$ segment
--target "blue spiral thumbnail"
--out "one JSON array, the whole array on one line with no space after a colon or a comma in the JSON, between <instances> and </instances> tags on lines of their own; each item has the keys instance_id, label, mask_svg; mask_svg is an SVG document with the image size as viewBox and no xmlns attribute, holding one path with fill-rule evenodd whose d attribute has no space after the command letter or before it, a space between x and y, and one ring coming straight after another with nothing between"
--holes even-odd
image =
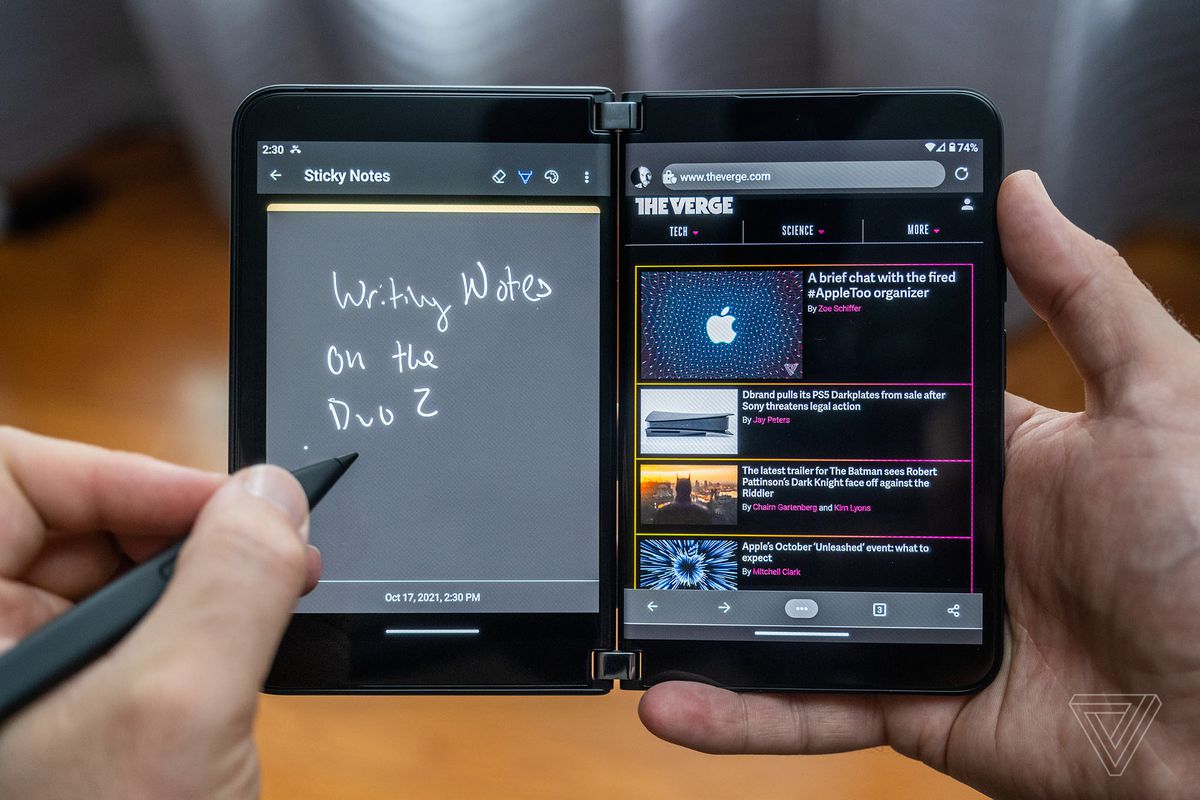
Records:
<instances>
[{"instance_id":1,"label":"blue spiral thumbnail","mask_svg":"<svg viewBox=\"0 0 1200 800\"><path fill-rule=\"evenodd\" d=\"M639 553L640 589L672 589L737 590L737 543L730 540L701 540L686 538L641 539Z\"/></svg>"}]
</instances>

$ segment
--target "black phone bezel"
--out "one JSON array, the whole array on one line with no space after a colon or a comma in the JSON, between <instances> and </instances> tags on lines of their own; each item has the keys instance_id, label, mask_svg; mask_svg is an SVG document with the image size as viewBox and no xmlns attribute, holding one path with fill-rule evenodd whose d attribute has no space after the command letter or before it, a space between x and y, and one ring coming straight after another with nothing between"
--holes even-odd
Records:
<instances>
[{"instance_id":1,"label":"black phone bezel","mask_svg":"<svg viewBox=\"0 0 1200 800\"><path fill-rule=\"evenodd\" d=\"M613 145L613 133L594 130L594 103L612 99L610 90L590 87L508 88L277 86L260 90L244 100L234 119L231 253L230 470L261 462L265 459L266 247L266 197L256 193L257 141L426 141L588 143ZM597 488L598 510L599 612L592 614L295 614L286 632L264 689L272 693L604 693L613 684L593 679L593 650L609 647L615 638L615 486L603 480ZM599 256L600 282L600 475L616 474L615 376L616 218L612 195L585 199L602 206ZM480 627L480 635L468 639L443 637L387 639L384 628L418 625L433 628ZM313 200L313 196L269 195L270 200ZM379 199L338 196L341 200Z\"/></svg>"},{"instance_id":2,"label":"black phone bezel","mask_svg":"<svg viewBox=\"0 0 1200 800\"><path fill-rule=\"evenodd\" d=\"M1003 479L1003 431L1005 271L995 227L995 201L1002 176L1002 131L998 112L986 97L970 90L948 89L830 90L628 93L622 99L640 104L640 128L623 135L619 169L624 176L624 146L631 143L934 138L983 139L985 212L992 216L984 246L992 261L977 272L976 310L975 475L976 576L984 598L984 628L982 644L886 644L814 642L746 642L628 639L621 630L620 649L639 653L640 677L620 683L623 688L642 689L666 680L694 680L741 690L936 693L967 693L979 690L995 677L1003 657L1001 498ZM632 474L637 424L623 417L619 522L619 569L622 588L634 586L631 526L638 485ZM636 357L627 338L637 323L632 295L632 256L621 246L621 408L631 408ZM622 196L620 214L623 228L629 224L627 204Z\"/></svg>"}]
</instances>

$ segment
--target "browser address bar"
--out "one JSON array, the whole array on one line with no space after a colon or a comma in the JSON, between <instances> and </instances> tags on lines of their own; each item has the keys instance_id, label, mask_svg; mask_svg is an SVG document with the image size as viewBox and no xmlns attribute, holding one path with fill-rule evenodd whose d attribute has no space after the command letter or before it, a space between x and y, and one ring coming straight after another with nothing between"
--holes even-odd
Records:
<instances>
[{"instance_id":1,"label":"browser address bar","mask_svg":"<svg viewBox=\"0 0 1200 800\"><path fill-rule=\"evenodd\" d=\"M785 191L930 189L940 187L946 179L946 169L942 163L932 160L873 160L869 161L845 161L672 163L663 172L663 183L669 189L679 191L730 189L768 189Z\"/></svg>"}]
</instances>

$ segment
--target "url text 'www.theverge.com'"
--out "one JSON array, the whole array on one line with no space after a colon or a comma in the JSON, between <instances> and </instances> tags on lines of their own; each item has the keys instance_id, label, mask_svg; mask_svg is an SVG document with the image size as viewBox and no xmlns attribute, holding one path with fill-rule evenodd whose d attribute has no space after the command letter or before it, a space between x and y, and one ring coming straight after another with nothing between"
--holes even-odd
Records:
<instances>
[{"instance_id":1,"label":"url text 'www.theverge.com'","mask_svg":"<svg viewBox=\"0 0 1200 800\"><path fill-rule=\"evenodd\" d=\"M693 173L683 172L678 174L678 180L682 183L705 182L722 182L739 184L745 182L770 182L772 178L771 172L725 172L708 171L699 173Z\"/></svg>"}]
</instances>

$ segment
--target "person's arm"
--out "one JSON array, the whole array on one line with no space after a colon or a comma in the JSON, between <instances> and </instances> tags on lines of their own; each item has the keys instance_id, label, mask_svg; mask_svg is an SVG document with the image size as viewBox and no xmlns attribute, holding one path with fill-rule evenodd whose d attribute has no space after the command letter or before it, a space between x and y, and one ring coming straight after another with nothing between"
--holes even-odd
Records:
<instances>
[{"instance_id":1,"label":"person's arm","mask_svg":"<svg viewBox=\"0 0 1200 800\"><path fill-rule=\"evenodd\" d=\"M1061 413L1009 394L1006 404L1006 471L1004 525L1008 618L1005 661L996 680L977 696L959 697L740 695L710 686L675 682L655 686L641 699L640 716L649 730L669 741L711 753L829 753L887 744L994 796L1007 798L1194 797L1200 784L1200 546L1200 344L1174 320L1113 249L1074 226L1055 209L1036 174L1021 171L1006 179L999 197L999 226L1004 257L1022 293L1053 331L1086 382L1086 412ZM1163 706L1122 777L1109 777L1068 703L1080 693L1158 694Z\"/></svg>"},{"instance_id":2,"label":"person's arm","mask_svg":"<svg viewBox=\"0 0 1200 800\"><path fill-rule=\"evenodd\" d=\"M320 555L307 544L308 518L306 496L289 473L274 467L254 467L230 477L181 468L145 457L45 438L10 428L0 428L0 652L133 564L148 557L191 530L164 595L147 616L109 654L0 725L0 797L75 798L256 798L259 772L251 733L258 693L297 598L320 574Z\"/></svg>"}]
</instances>

